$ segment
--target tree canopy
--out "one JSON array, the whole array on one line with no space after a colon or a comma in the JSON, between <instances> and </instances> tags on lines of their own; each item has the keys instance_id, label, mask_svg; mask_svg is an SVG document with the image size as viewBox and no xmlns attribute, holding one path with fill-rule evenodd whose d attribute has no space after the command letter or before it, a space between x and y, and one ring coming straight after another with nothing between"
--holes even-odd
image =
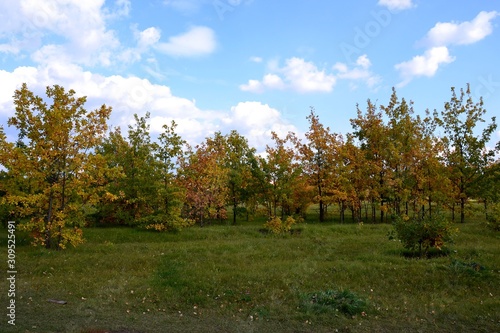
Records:
<instances>
[{"instance_id":1,"label":"tree canopy","mask_svg":"<svg viewBox=\"0 0 500 333\"><path fill-rule=\"evenodd\" d=\"M486 113L482 99L474 102L468 85L458 93L452 87L450 101L444 103L442 110L426 111L421 117L413 108L413 102L398 97L394 88L387 104L378 106L368 99L365 111L358 105L350 133L332 133L312 107L307 118L310 127L306 133L287 133L283 138L273 131L265 152L257 152L243 135L234 130L226 134L216 132L194 147L190 146L177 134L175 121L163 126L163 132L153 139L149 125L150 114L134 115L135 123L129 126L125 136L119 128L107 130L111 108L105 105L90 112L84 108L86 97L76 97L76 92L57 85L46 88L46 98L37 96L24 84L14 94L15 113L6 123L17 132L17 139L10 143L3 127L0 127L0 206L0 213L18 219L21 227L31 233L34 243L50 248L64 248L68 243L75 245L82 241L82 228L86 225L133 225L155 230L177 230L195 223L202 225L216 221L247 219L258 213L284 220L286 216L304 217L309 206L315 205L319 222L330 220L334 211L338 212L340 222L345 220L344 212L350 210L354 221L376 222L377 211L382 223L390 216L430 216L434 210L449 209L453 214L458 206L461 222L466 220L467 206L471 198L481 200L487 212L487 203L498 203L498 172L500 144L489 146L496 127L495 118L483 125Z\"/></svg>"}]
</instances>

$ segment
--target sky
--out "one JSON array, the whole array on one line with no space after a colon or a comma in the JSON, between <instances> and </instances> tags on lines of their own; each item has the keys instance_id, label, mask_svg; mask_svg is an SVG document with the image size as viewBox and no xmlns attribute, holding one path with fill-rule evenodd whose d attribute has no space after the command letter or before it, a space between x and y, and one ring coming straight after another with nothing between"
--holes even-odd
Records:
<instances>
[{"instance_id":1,"label":"sky","mask_svg":"<svg viewBox=\"0 0 500 333\"><path fill-rule=\"evenodd\" d=\"M216 131L227 133L234 128L247 138L250 145L261 151L270 143L271 130L283 137L289 130L301 135L309 129L306 117L313 106L323 125L342 135L353 131L349 119L356 117L356 105L365 110L367 98L379 105L387 105L394 86L399 97L413 101L416 114L424 115L426 109L440 111L451 96L450 87L465 88L469 82L475 102L483 97L488 119L500 115L500 2L488 0L460 0L452 2L443 0L368 0L346 1L318 0L84 0L0 0L0 122L11 141L15 140L13 129L6 126L7 119L14 114L13 93L23 84L42 97L46 87L56 84L76 91L77 96L87 96L86 108L91 111L104 103L114 109L109 124L125 130L133 121L135 113L141 116L150 111L152 136L162 131L162 125L175 120L178 134L194 146ZM491 145L500 140L500 130L496 130Z\"/></svg>"}]
</instances>

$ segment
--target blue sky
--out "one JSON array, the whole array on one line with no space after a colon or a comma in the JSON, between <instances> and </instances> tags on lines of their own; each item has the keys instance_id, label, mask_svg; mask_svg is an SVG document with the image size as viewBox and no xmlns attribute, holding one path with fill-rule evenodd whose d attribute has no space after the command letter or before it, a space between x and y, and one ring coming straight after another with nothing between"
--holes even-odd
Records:
<instances>
[{"instance_id":1,"label":"blue sky","mask_svg":"<svg viewBox=\"0 0 500 333\"><path fill-rule=\"evenodd\" d=\"M356 102L364 109L368 98L380 105L388 103L392 87L396 87L399 96L414 101L416 113L423 114L426 108L440 110L450 97L450 87L464 87L469 82L476 100L483 95L488 118L500 115L500 2L493 1L360 0L356 1L306 0L114 0L22 0L16 1L0 0L0 125L13 115L12 94L24 82L42 96L47 85L59 84L88 97L87 109L92 109L103 103L113 106L112 125L126 127L133 119L133 114L151 113L152 133L160 132L162 124L175 120L180 134L192 144L197 144L215 131L227 132L237 128L260 152L269 141L271 130L283 135L288 131L304 133L308 126L306 118L312 105L323 123L335 132L344 134L351 131L349 119L356 116ZM500 140L499 130L493 140Z\"/></svg>"}]
</instances>

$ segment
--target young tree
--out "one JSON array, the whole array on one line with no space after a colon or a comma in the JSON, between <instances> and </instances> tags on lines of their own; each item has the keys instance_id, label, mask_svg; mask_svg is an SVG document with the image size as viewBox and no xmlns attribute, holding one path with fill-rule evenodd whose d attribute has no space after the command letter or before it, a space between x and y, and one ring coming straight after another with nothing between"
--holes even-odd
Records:
<instances>
[{"instance_id":1,"label":"young tree","mask_svg":"<svg viewBox=\"0 0 500 333\"><path fill-rule=\"evenodd\" d=\"M107 121L112 109L104 105L89 113L84 107L86 97L76 97L74 90L65 91L63 87L55 85L46 89L47 98L53 100L50 106L43 99L31 92L25 83L14 94L15 115L8 120L8 124L18 130L18 139L15 144L6 142L6 138L2 130L0 134L0 163L6 169L12 181L7 188L7 193L3 200L16 207L15 212L20 216L30 217L29 222L21 224L20 228L31 232L35 244L39 244L49 248L62 249L69 243L75 246L83 241L81 228L84 223L85 208L95 203L105 190L100 186L108 170L104 158L93 150L99 145L107 129Z\"/></svg>"},{"instance_id":2,"label":"young tree","mask_svg":"<svg viewBox=\"0 0 500 333\"><path fill-rule=\"evenodd\" d=\"M123 137L118 129L110 133L98 150L106 157L109 165L119 167L123 176L108 183L109 189L115 196L113 201L103 202L101 206L101 217L113 223L141 225L158 230L176 230L184 226L184 222L180 220L183 193L175 178L174 169L178 158L182 153L183 140L175 132L176 123L172 122L170 126L166 124L163 126L164 132L159 135L157 142L151 139L149 120L150 114L146 113L144 117L134 116L136 123L129 126L128 138Z\"/></svg>"},{"instance_id":3,"label":"young tree","mask_svg":"<svg viewBox=\"0 0 500 333\"><path fill-rule=\"evenodd\" d=\"M484 121L483 116L487 113L483 106L483 101L481 97L479 102L474 102L470 91L470 85L468 84L466 89L460 89L460 93L458 96L454 87L451 88L452 96L449 102L445 103L444 109L439 115L436 111L434 115L437 124L443 128L445 136L443 138L444 148L443 161L449 171L448 176L454 188L455 196L458 200L460 204L460 221L465 223L465 206L473 188L473 184L476 183L486 167L494 161L495 149L488 150L486 146L495 130L497 126L495 122L495 117L491 117L491 123L487 124L482 130L480 134L476 134L476 126Z\"/></svg>"},{"instance_id":4,"label":"young tree","mask_svg":"<svg viewBox=\"0 0 500 333\"><path fill-rule=\"evenodd\" d=\"M156 151L155 155L158 162L159 172L161 180L157 190L158 198L159 202L158 209L163 220L168 221L174 221L178 220L181 214L181 210L183 203L184 190L179 185L176 179L176 166L178 166L179 160L183 153L183 147L187 144L175 131L177 124L173 120L170 125L163 125L164 132L159 135L158 139L159 143L156 147Z\"/></svg>"},{"instance_id":5,"label":"young tree","mask_svg":"<svg viewBox=\"0 0 500 333\"><path fill-rule=\"evenodd\" d=\"M224 164L226 149L223 136L218 132L211 138L207 138L205 142L197 146L195 151L188 151L187 156L180 159L179 180L180 184L185 190L185 204L186 208L185 215L203 226L206 219L222 219L226 218L226 210L225 205L229 192L228 184L230 175L229 170Z\"/></svg>"},{"instance_id":6,"label":"young tree","mask_svg":"<svg viewBox=\"0 0 500 333\"><path fill-rule=\"evenodd\" d=\"M229 174L228 183L228 203L232 206L233 214L233 224L236 224L236 221L239 205L247 201L250 197L249 186L251 182L252 173L251 168L251 162L255 152L255 148L250 148L246 139L235 130L232 130L229 134L224 137L223 141L226 147L225 151L224 164L228 170Z\"/></svg>"},{"instance_id":7,"label":"young tree","mask_svg":"<svg viewBox=\"0 0 500 333\"><path fill-rule=\"evenodd\" d=\"M298 156L293 146L298 141L293 133L289 133L284 139L280 139L276 133L272 131L272 139L276 142L274 147L267 145L266 150L267 158L264 170L265 170L270 195L272 211L269 215L277 216L277 208L281 207L281 219L284 220L285 215L291 215L303 208L301 201L296 201L298 193L308 184L303 183L302 170Z\"/></svg>"},{"instance_id":8,"label":"young tree","mask_svg":"<svg viewBox=\"0 0 500 333\"><path fill-rule=\"evenodd\" d=\"M348 134L347 139L342 148L341 154L343 167L342 178L342 187L345 193L345 197L340 199L340 220L342 224L345 218L344 214L346 207L346 203L353 211L354 217L357 222L361 222L362 210L362 203L368 199L369 187L367 180L368 165L363 151L355 144L355 140L353 136ZM366 209L366 220L368 213Z\"/></svg>"},{"instance_id":9,"label":"young tree","mask_svg":"<svg viewBox=\"0 0 500 333\"><path fill-rule=\"evenodd\" d=\"M382 113L377 111L377 107L368 99L366 112L364 114L357 105L357 118L351 119L351 125L354 129L353 136L359 144L365 163L365 179L368 190L367 197L371 202L371 221L375 222L376 203L380 200L381 221L383 221L385 209L384 204L387 199L387 166L385 160L385 150L387 146L387 130L382 117Z\"/></svg>"},{"instance_id":10,"label":"young tree","mask_svg":"<svg viewBox=\"0 0 500 333\"><path fill-rule=\"evenodd\" d=\"M308 118L310 125L309 131L305 135L308 141L304 144L298 143L298 149L300 153L304 171L308 178L309 183L316 188L316 194L313 201L319 204L319 219L321 223L325 220L325 214L327 205L333 202L335 193L339 187L336 169L340 160L339 155L340 148L342 144L342 140L339 135L330 133L329 127L325 127L320 123L319 118L315 113L313 108Z\"/></svg>"}]
</instances>

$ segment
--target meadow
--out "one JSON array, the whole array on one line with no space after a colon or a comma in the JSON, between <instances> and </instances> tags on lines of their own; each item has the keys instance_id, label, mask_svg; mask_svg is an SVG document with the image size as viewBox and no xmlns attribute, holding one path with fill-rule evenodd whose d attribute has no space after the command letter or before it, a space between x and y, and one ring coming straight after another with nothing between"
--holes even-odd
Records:
<instances>
[{"instance_id":1,"label":"meadow","mask_svg":"<svg viewBox=\"0 0 500 333\"><path fill-rule=\"evenodd\" d=\"M298 223L291 234L276 236L262 232L262 221L242 222L235 226L227 225L195 226L176 233L161 233L129 228L89 228L84 231L86 242L78 247L59 251L30 247L27 235L17 234L16 326L7 325L4 313L1 332L143 333L150 332L488 332L500 332L500 234L490 231L478 220L456 225L460 232L445 250L428 258L406 256L400 242L388 240L389 224ZM348 292L364 307L354 314L317 301L319 296L329 291ZM0 300L5 313L7 304L6 279L2 279ZM0 229L2 256L7 257L6 229ZM67 302L64 306L47 300L61 300Z\"/></svg>"}]
</instances>

